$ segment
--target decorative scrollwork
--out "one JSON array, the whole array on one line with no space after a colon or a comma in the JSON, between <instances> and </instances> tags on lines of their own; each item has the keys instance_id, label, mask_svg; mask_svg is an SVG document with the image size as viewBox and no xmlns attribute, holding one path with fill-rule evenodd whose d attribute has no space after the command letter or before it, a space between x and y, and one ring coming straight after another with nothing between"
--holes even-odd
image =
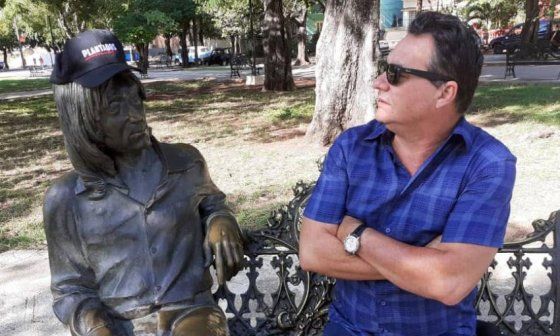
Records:
<instances>
[{"instance_id":1,"label":"decorative scrollwork","mask_svg":"<svg viewBox=\"0 0 560 336\"><path fill-rule=\"evenodd\" d=\"M479 284L479 289L476 304L480 319L494 323L499 326L504 335L560 335L560 329L557 302L560 303L558 286L560 281L559 272L559 265L560 257L558 243L560 224L560 211L552 213L548 220L537 220L533 222L534 231L521 240L514 242L505 243ZM511 277L498 278L497 274L507 274L506 269L510 271ZM542 243L540 247L534 247L537 242ZM552 246L546 245L547 241L552 242ZM502 272L497 272L500 267Z\"/></svg>"},{"instance_id":2,"label":"decorative scrollwork","mask_svg":"<svg viewBox=\"0 0 560 336\"><path fill-rule=\"evenodd\" d=\"M215 293L216 301L227 301L226 313L231 334L247 336L268 335L319 335L326 323L328 306L331 300L330 293L335 280L325 276L304 271L299 266L298 252L299 236L303 210L313 190L314 183L306 183L299 181L293 189L294 197L290 203L271 213L266 228L256 231L246 232L246 261L245 273L249 283L247 290L241 294L234 294L227 286L219 287ZM264 288L259 288L258 283L263 283Z\"/></svg>"}]
</instances>

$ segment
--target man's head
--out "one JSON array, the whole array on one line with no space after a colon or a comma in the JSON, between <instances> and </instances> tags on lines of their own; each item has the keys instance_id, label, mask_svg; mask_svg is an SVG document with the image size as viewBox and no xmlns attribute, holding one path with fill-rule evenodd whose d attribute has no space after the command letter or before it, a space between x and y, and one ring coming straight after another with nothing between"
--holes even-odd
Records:
<instances>
[{"instance_id":1,"label":"man's head","mask_svg":"<svg viewBox=\"0 0 560 336\"><path fill-rule=\"evenodd\" d=\"M385 73L379 76L375 82L375 88L379 91L377 119L384 123L401 122L410 125L423 121L439 118L437 111L452 111L452 114L464 113L470 104L477 85L482 63L482 56L472 32L454 16L431 12L423 12L411 24L408 35L398 44L388 57L388 63L392 64Z\"/></svg>"},{"instance_id":2,"label":"man's head","mask_svg":"<svg viewBox=\"0 0 560 336\"><path fill-rule=\"evenodd\" d=\"M435 48L429 69L434 72L454 78L458 85L458 89L456 103L458 113L465 113L470 105L473 96L477 86L483 62L483 56L478 46L477 42L479 38L474 30L465 25L455 16L443 14L435 12L423 12L410 25L408 30L410 34L418 36L426 33L432 37L435 43Z\"/></svg>"}]
</instances>

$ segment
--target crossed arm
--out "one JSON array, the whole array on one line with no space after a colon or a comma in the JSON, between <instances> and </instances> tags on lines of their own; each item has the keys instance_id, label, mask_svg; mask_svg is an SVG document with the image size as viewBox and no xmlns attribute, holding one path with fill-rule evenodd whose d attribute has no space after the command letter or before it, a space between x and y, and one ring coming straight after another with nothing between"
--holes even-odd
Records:
<instances>
[{"instance_id":1,"label":"crossed arm","mask_svg":"<svg viewBox=\"0 0 560 336\"><path fill-rule=\"evenodd\" d=\"M386 236L370 228L366 229L361 236L361 247L356 256L351 256L344 251L342 240L359 225L359 221L346 215L340 225L328 224L304 218L300 239L300 262L303 269L320 273L337 278L351 280L388 280L400 288L420 296L436 300L448 305L456 305L473 289L488 267L497 251L497 248L461 243L441 243L437 239L423 247L409 245Z\"/></svg>"}]
</instances>

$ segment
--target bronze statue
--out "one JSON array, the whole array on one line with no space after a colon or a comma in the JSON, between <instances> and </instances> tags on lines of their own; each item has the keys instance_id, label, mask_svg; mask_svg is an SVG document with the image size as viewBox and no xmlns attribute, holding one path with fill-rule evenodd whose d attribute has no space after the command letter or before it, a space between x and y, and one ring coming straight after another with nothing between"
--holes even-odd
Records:
<instances>
[{"instance_id":1,"label":"bronze statue","mask_svg":"<svg viewBox=\"0 0 560 336\"><path fill-rule=\"evenodd\" d=\"M109 335L135 335L131 321L157 311L157 335L228 335L225 315L215 302L210 290L212 282L208 267L214 261L220 285L231 278L241 267L243 261L242 238L237 222L225 202L225 196L211 181L204 158L192 145L159 143L152 135L146 121L143 105L145 94L142 85L126 64L121 43L108 31L90 30L68 41L62 53L58 55L51 79L67 152L75 170L56 180L47 192L44 201L44 220L48 246L52 280L53 306L56 316L69 327L72 335L104 336Z\"/></svg>"}]
</instances>

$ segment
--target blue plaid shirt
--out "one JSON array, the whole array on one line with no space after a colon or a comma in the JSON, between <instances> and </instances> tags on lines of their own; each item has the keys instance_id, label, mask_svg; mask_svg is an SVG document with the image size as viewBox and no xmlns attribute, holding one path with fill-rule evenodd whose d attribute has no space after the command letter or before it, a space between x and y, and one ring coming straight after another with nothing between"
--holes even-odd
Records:
<instances>
[{"instance_id":1,"label":"blue plaid shirt","mask_svg":"<svg viewBox=\"0 0 560 336\"><path fill-rule=\"evenodd\" d=\"M424 246L439 235L445 243L466 243L501 248L510 210L510 201L514 184L516 159L504 145L481 129L469 124L463 117L443 145L411 176L397 158L391 146L393 134L382 124L376 121L350 129L339 136L329 151L320 177L304 212L307 218L326 223L339 224L346 214L361 220L368 226L392 238L411 245ZM474 306L476 288L459 304L451 306L407 292L387 281L359 281L337 280L329 316L330 320L359 335L397 335L402 336L475 335L476 314Z\"/></svg>"}]
</instances>

